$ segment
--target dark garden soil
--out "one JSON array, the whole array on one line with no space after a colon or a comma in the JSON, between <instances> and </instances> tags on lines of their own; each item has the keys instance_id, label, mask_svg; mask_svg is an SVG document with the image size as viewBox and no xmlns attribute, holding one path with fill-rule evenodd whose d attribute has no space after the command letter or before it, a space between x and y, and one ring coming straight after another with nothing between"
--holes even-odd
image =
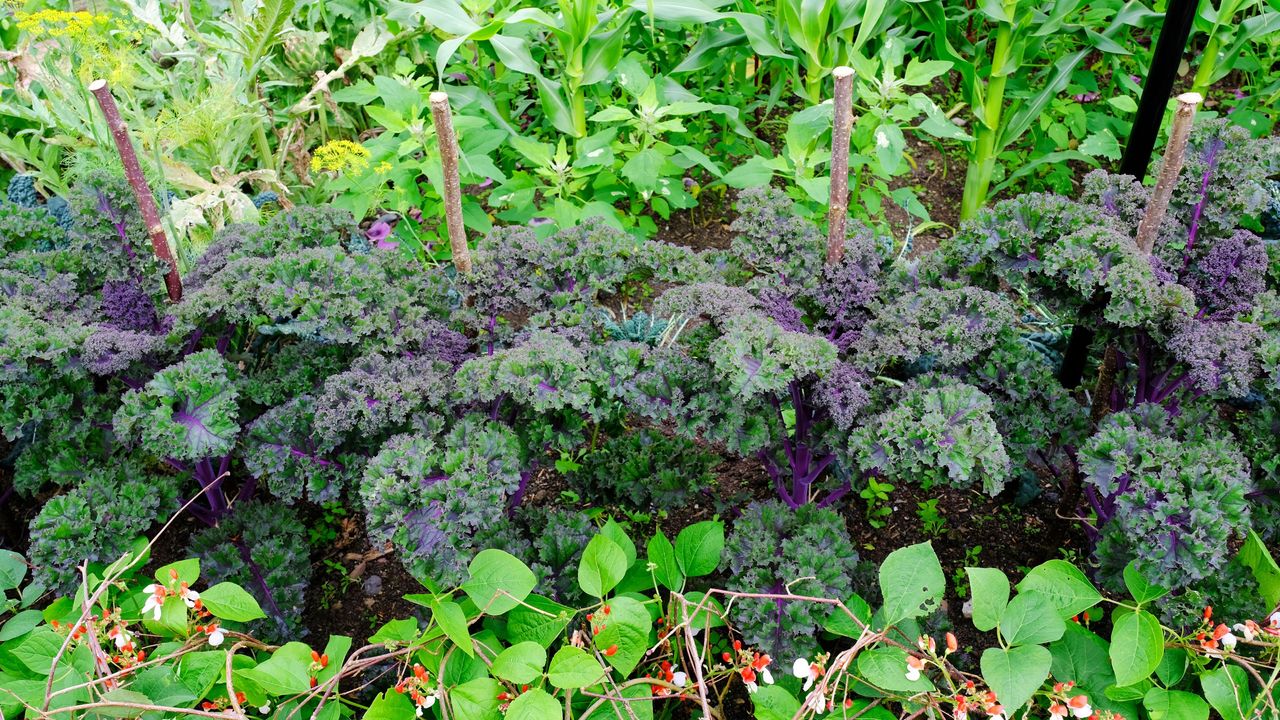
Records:
<instances>
[{"instance_id":1,"label":"dark garden soil","mask_svg":"<svg viewBox=\"0 0 1280 720\"><path fill-rule=\"evenodd\" d=\"M1057 491L1046 486L1041 494L1021 508L1002 495L992 499L975 489L933 488L926 491L915 485L898 484L890 496L892 512L883 528L874 528L866 521L864 502L856 498L846 504L844 512L849 533L862 559L878 564L893 550L929 539L947 576L947 593L942 607L963 649L973 653L990 645L992 637L977 632L963 613L968 584L964 566L998 567L1015 583L1028 569L1053 558L1077 560L1087 553L1086 537L1078 523L1058 516ZM946 521L932 535L919 515L920 505L936 497L939 515Z\"/></svg>"},{"instance_id":2,"label":"dark garden soil","mask_svg":"<svg viewBox=\"0 0 1280 720\"><path fill-rule=\"evenodd\" d=\"M655 240L686 247L699 251L728 249L734 235L729 226L737 216L733 208L737 191L721 187L709 190L699 195L699 203L696 207L672 213L669 219L653 216L658 228Z\"/></svg>"},{"instance_id":3,"label":"dark garden soil","mask_svg":"<svg viewBox=\"0 0 1280 720\"><path fill-rule=\"evenodd\" d=\"M337 536L333 540L314 544L311 550L312 576L302 621L312 638L324 638L334 634L352 637L358 646L387 621L421 615L424 609L404 599L405 595L425 592L423 586L409 574L390 547L371 547L361 514L357 511L337 521ZM309 518L308 527L319 520Z\"/></svg>"}]
</instances>

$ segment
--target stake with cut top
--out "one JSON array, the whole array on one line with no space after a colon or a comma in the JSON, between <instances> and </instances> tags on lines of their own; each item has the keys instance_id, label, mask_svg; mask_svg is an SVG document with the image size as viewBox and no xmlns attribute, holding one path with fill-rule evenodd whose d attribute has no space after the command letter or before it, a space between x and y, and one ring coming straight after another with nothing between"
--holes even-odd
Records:
<instances>
[{"instance_id":1,"label":"stake with cut top","mask_svg":"<svg viewBox=\"0 0 1280 720\"><path fill-rule=\"evenodd\" d=\"M451 111L447 93L438 91L430 94L429 99L440 152L443 173L445 218L455 268L463 274L472 270L472 260L467 241L463 220L458 162L458 146L451 118Z\"/></svg>"},{"instance_id":2,"label":"stake with cut top","mask_svg":"<svg viewBox=\"0 0 1280 720\"><path fill-rule=\"evenodd\" d=\"M1136 242L1142 253L1151 254L1160 226L1164 219L1173 191L1185 162L1186 149L1196 109L1203 99L1201 94L1190 92L1177 96L1177 106L1156 184L1139 225L1136 236Z\"/></svg>"},{"instance_id":3,"label":"stake with cut top","mask_svg":"<svg viewBox=\"0 0 1280 720\"><path fill-rule=\"evenodd\" d=\"M95 97L103 113L118 150L127 180L133 192L142 218L149 234L154 254L169 267L165 280L169 301L176 302L182 298L182 285L176 261L170 249L160 218L159 210L139 163L129 135L129 131L122 118L106 80L98 78L87 87Z\"/></svg>"},{"instance_id":4,"label":"stake with cut top","mask_svg":"<svg viewBox=\"0 0 1280 720\"><path fill-rule=\"evenodd\" d=\"M853 68L841 66L834 69L833 74L835 85L833 101L834 105L830 167L831 173L828 222L829 226L826 261L829 265L839 263L843 256L848 223L849 163L850 147L853 118L852 104Z\"/></svg>"}]
</instances>

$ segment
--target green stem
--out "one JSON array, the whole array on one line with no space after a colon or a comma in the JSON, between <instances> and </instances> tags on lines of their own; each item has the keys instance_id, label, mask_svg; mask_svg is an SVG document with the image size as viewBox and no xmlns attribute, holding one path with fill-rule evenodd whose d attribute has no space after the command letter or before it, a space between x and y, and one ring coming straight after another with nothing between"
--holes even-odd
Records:
<instances>
[{"instance_id":1,"label":"green stem","mask_svg":"<svg viewBox=\"0 0 1280 720\"><path fill-rule=\"evenodd\" d=\"M586 137L585 94L580 86L575 85L570 88L571 95L570 99L572 119L575 137L580 138Z\"/></svg>"},{"instance_id":2,"label":"green stem","mask_svg":"<svg viewBox=\"0 0 1280 720\"><path fill-rule=\"evenodd\" d=\"M1005 70L1012 41L1012 25L1003 22L998 29L993 53L991 74L987 87L987 95L982 114L975 129L975 140L967 172L961 210L961 219L971 219L986 202L998 152L996 145L1000 132L1007 75Z\"/></svg>"},{"instance_id":3,"label":"green stem","mask_svg":"<svg viewBox=\"0 0 1280 720\"><path fill-rule=\"evenodd\" d=\"M1211 83L1218 64L1218 58L1221 46L1221 41L1216 31L1208 41L1201 57L1201 61L1194 78L1192 91L1204 95Z\"/></svg>"},{"instance_id":4,"label":"green stem","mask_svg":"<svg viewBox=\"0 0 1280 720\"><path fill-rule=\"evenodd\" d=\"M255 120L254 134L254 139L262 169L275 169L274 160L266 132L263 119L259 117Z\"/></svg>"},{"instance_id":5,"label":"green stem","mask_svg":"<svg viewBox=\"0 0 1280 720\"><path fill-rule=\"evenodd\" d=\"M806 72L804 84L807 98L812 105L816 105L821 102L822 78L820 72Z\"/></svg>"}]
</instances>

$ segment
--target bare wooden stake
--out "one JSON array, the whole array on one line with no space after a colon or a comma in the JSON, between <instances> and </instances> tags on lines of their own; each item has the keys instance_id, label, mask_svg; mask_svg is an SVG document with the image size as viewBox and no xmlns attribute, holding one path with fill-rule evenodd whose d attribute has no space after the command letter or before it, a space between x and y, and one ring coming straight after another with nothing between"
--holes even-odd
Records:
<instances>
[{"instance_id":1,"label":"bare wooden stake","mask_svg":"<svg viewBox=\"0 0 1280 720\"><path fill-rule=\"evenodd\" d=\"M849 161L853 111L852 107L853 69L846 66L834 68L833 75L835 83L833 124L830 167L831 173L829 204L829 229L826 260L829 265L839 263L843 256L848 223Z\"/></svg>"},{"instance_id":2,"label":"bare wooden stake","mask_svg":"<svg viewBox=\"0 0 1280 720\"><path fill-rule=\"evenodd\" d=\"M1155 240L1165 216L1173 191L1185 162L1186 148L1196 108L1204 100L1200 94L1190 92L1177 96L1178 105L1173 121L1157 181L1137 231L1136 242L1139 250L1148 255L1153 251Z\"/></svg>"},{"instance_id":3,"label":"bare wooden stake","mask_svg":"<svg viewBox=\"0 0 1280 720\"><path fill-rule=\"evenodd\" d=\"M154 254L169 267L165 280L169 301L176 302L182 298L182 285L176 261L171 251L160 219L159 210L139 163L129 135L129 131L122 118L106 80L98 79L91 83L88 88L95 97L102 111L114 140L124 168L126 177L133 191L141 215L149 234Z\"/></svg>"},{"instance_id":4,"label":"bare wooden stake","mask_svg":"<svg viewBox=\"0 0 1280 720\"><path fill-rule=\"evenodd\" d=\"M441 158L443 173L445 216L454 265L459 272L466 273L472 270L472 260L467 241L463 220L458 162L458 146L452 123L448 95L443 92L432 92L429 97Z\"/></svg>"}]
</instances>

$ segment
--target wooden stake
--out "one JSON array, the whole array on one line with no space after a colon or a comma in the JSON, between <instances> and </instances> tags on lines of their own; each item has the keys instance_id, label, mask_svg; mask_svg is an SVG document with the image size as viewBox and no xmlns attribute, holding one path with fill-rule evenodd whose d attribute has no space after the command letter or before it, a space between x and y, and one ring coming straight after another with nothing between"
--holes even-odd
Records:
<instances>
[{"instance_id":1,"label":"wooden stake","mask_svg":"<svg viewBox=\"0 0 1280 720\"><path fill-rule=\"evenodd\" d=\"M126 178L132 189L142 218L149 234L154 254L170 268L165 279L169 300L176 303L182 296L182 285L176 261L170 249L160 218L158 207L140 166L126 126L122 119L106 80L99 79L92 82L88 88L95 97L102 111L114 140L125 171Z\"/></svg>"},{"instance_id":2,"label":"wooden stake","mask_svg":"<svg viewBox=\"0 0 1280 720\"><path fill-rule=\"evenodd\" d=\"M826 263L831 264L839 263L843 256L848 223L849 163L851 134L853 119L852 103L853 69L846 66L834 68L833 75L835 82L833 123L830 168L831 172L828 221L829 228Z\"/></svg>"},{"instance_id":3,"label":"wooden stake","mask_svg":"<svg viewBox=\"0 0 1280 720\"><path fill-rule=\"evenodd\" d=\"M451 119L451 111L448 96L445 92L432 92L429 97L442 163L446 222L454 265L459 272L466 273L472 270L472 260L467 241L463 220L458 162L458 146Z\"/></svg>"},{"instance_id":4,"label":"wooden stake","mask_svg":"<svg viewBox=\"0 0 1280 720\"><path fill-rule=\"evenodd\" d=\"M1173 191L1185 162L1186 148L1196 108L1204 100L1199 93L1185 93L1177 97L1178 106L1174 118L1157 181L1137 231L1136 242L1139 249L1146 254L1151 254L1160 227L1166 214Z\"/></svg>"}]
</instances>

